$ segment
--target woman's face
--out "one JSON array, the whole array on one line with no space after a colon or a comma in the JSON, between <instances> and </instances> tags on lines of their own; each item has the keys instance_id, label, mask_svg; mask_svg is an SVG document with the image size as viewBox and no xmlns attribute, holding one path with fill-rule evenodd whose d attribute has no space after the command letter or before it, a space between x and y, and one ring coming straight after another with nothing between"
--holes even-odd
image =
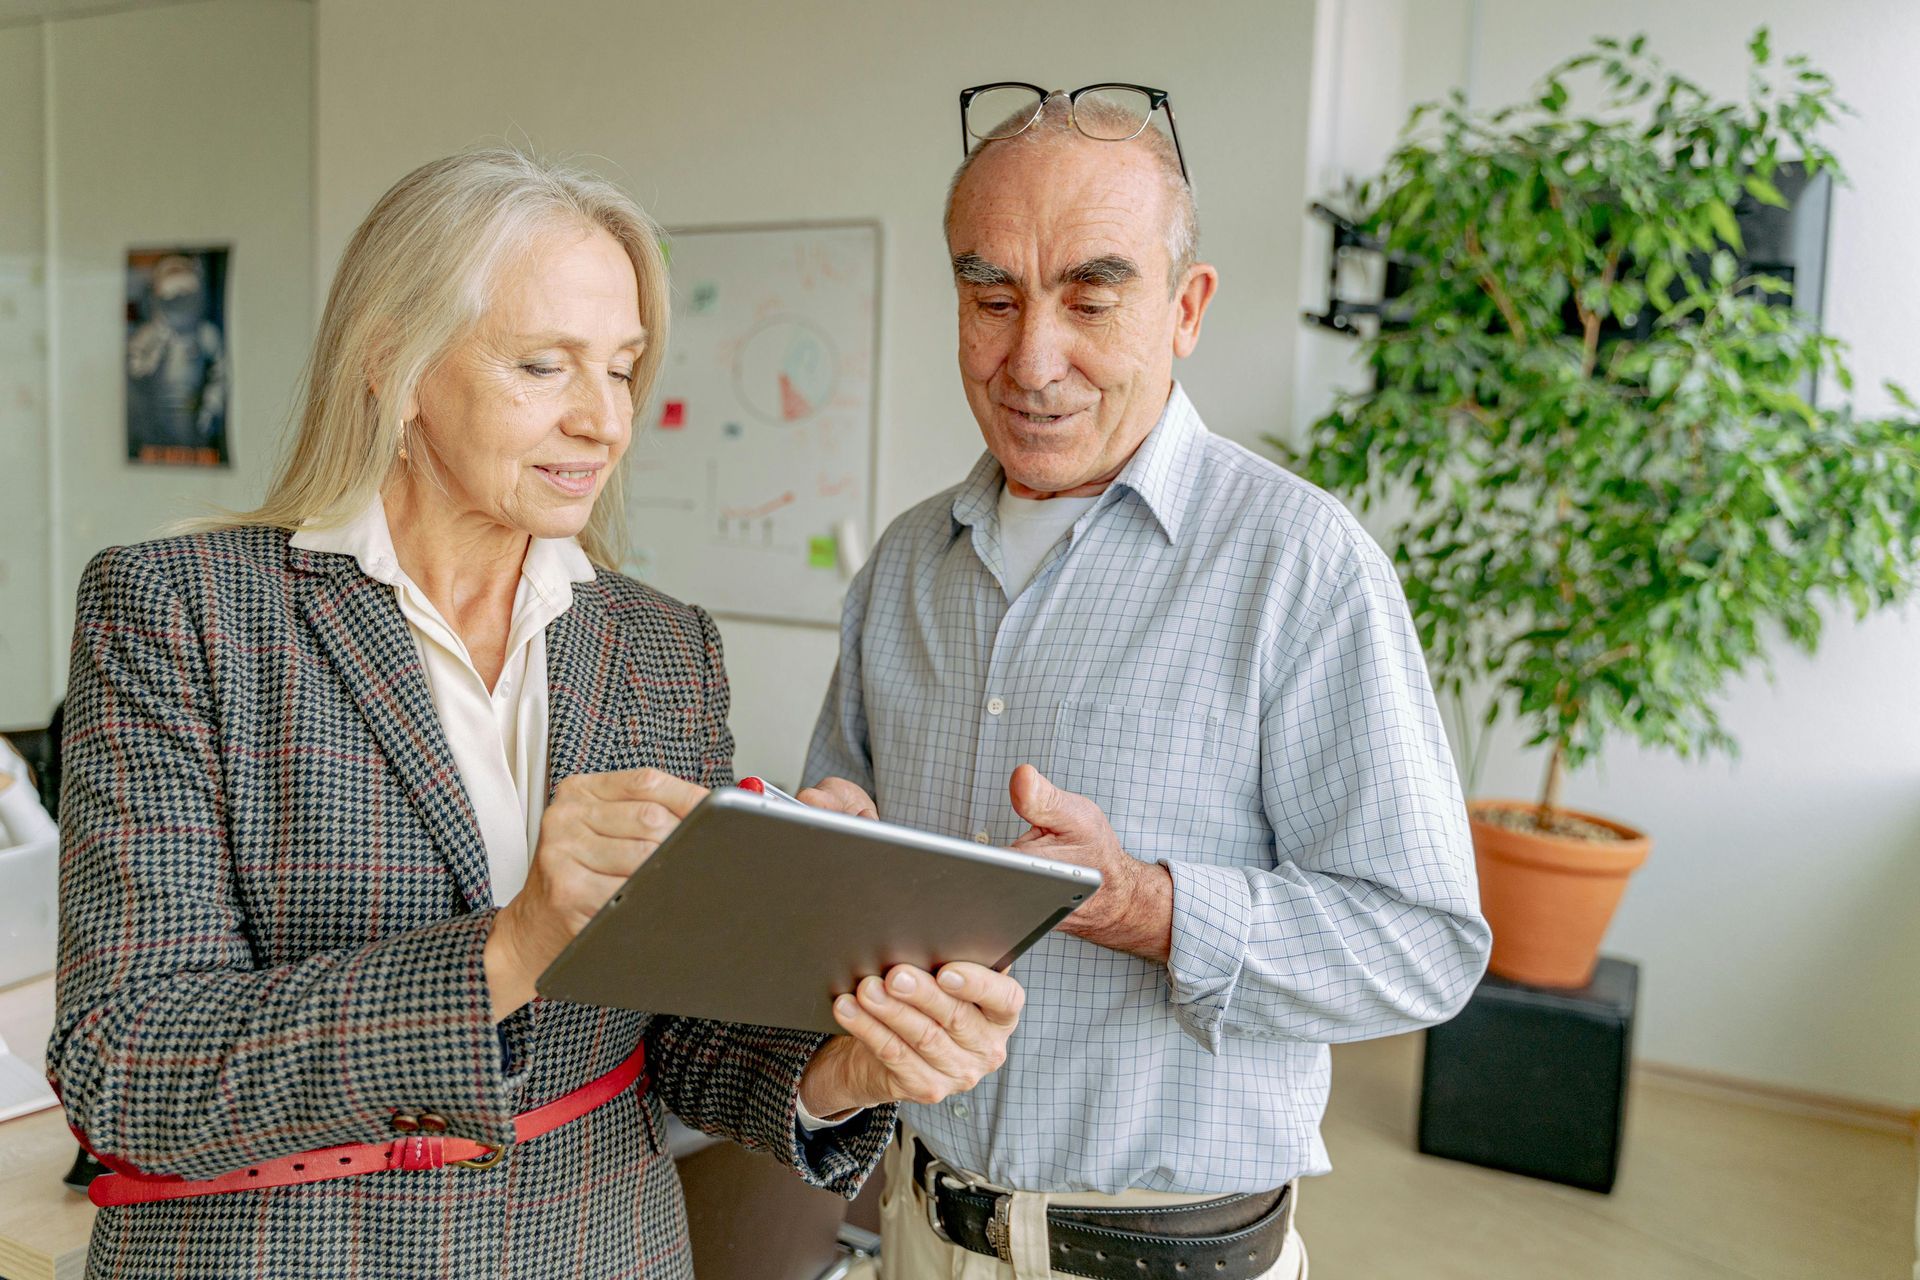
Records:
<instances>
[{"instance_id":1,"label":"woman's face","mask_svg":"<svg viewBox=\"0 0 1920 1280\"><path fill-rule=\"evenodd\" d=\"M629 442L634 408L632 378L646 340L640 317L636 273L627 252L606 231L570 229L546 234L500 280L492 303L475 332L424 379L409 410L409 452L425 447L439 483L414 484L415 497L424 503L452 504L455 517L468 516L544 539L578 535Z\"/></svg>"}]
</instances>

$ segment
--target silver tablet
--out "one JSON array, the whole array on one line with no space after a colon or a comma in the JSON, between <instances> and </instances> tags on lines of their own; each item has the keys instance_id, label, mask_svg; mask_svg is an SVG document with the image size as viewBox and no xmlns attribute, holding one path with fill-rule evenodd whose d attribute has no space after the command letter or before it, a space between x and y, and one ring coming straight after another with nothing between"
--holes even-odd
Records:
<instances>
[{"instance_id":1,"label":"silver tablet","mask_svg":"<svg viewBox=\"0 0 1920 1280\"><path fill-rule=\"evenodd\" d=\"M837 1034L830 1003L864 977L905 962L929 970L958 959L1004 969L1098 889L1101 876L1094 870L722 787L698 805L541 975L536 987L545 998Z\"/></svg>"}]
</instances>

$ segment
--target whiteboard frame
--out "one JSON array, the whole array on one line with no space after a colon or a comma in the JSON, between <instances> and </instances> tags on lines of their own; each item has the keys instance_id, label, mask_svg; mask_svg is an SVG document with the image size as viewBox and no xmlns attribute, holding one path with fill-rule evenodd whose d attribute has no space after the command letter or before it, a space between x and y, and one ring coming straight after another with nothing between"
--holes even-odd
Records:
<instances>
[{"instance_id":1,"label":"whiteboard frame","mask_svg":"<svg viewBox=\"0 0 1920 1280\"><path fill-rule=\"evenodd\" d=\"M879 507L881 398L883 385L886 241L885 223L881 218L850 218L736 223L705 223L661 227L670 243L679 236L712 233L792 232L797 231L871 229L875 235L874 252L873 364L869 413L868 465L870 482L864 516L868 527L864 534L869 557L878 540L877 515ZM710 616L759 624L840 632L842 619L829 622L723 609L707 609ZM668 274L670 287L675 279L669 255ZM670 308L679 298L670 295Z\"/></svg>"}]
</instances>

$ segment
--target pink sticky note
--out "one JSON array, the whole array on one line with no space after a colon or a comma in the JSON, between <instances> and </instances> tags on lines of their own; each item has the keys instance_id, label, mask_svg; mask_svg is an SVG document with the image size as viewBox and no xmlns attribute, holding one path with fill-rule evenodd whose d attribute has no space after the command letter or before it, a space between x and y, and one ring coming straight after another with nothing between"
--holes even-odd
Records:
<instances>
[{"instance_id":1,"label":"pink sticky note","mask_svg":"<svg viewBox=\"0 0 1920 1280\"><path fill-rule=\"evenodd\" d=\"M681 400L669 400L664 402L659 425L663 429L679 429L685 426L685 403Z\"/></svg>"}]
</instances>

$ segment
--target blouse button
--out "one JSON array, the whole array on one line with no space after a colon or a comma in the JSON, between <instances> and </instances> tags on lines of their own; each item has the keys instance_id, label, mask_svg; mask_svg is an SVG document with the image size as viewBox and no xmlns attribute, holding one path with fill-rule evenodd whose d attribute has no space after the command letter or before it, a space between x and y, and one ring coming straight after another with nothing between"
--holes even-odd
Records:
<instances>
[{"instance_id":1,"label":"blouse button","mask_svg":"<svg viewBox=\"0 0 1920 1280\"><path fill-rule=\"evenodd\" d=\"M395 1112L391 1119L391 1125L394 1130L401 1133L412 1133L417 1131L422 1127L420 1119L411 1113L403 1112Z\"/></svg>"},{"instance_id":2,"label":"blouse button","mask_svg":"<svg viewBox=\"0 0 1920 1280\"><path fill-rule=\"evenodd\" d=\"M430 1112L423 1112L418 1118L418 1124L421 1131L436 1134L446 1132L450 1125L445 1118Z\"/></svg>"}]
</instances>

